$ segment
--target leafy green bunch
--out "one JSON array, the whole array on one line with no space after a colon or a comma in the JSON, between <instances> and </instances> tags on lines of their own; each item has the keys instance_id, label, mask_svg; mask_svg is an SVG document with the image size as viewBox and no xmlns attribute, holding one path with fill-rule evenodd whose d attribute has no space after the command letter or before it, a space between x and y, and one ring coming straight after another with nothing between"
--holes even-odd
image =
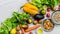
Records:
<instances>
[{"instance_id":1,"label":"leafy green bunch","mask_svg":"<svg viewBox=\"0 0 60 34\"><path fill-rule=\"evenodd\" d=\"M11 34L8 32L10 32L12 28L16 28L20 23L20 22L24 22L21 24L25 24L23 23L31 16L28 14L24 13L24 12L20 14L21 13L15 12L13 12L13 14L11 18L7 18L6 20L2 22L0 29L0 34Z\"/></svg>"},{"instance_id":2,"label":"leafy green bunch","mask_svg":"<svg viewBox=\"0 0 60 34\"><path fill-rule=\"evenodd\" d=\"M44 5L50 6L52 9L55 5L60 4L60 0L29 0L30 3L36 6L41 10L42 10Z\"/></svg>"}]
</instances>

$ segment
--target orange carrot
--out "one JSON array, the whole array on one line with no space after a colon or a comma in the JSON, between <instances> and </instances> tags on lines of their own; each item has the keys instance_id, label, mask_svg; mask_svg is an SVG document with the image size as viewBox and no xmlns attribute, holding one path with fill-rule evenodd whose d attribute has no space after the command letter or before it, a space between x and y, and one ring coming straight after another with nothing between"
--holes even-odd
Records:
<instances>
[{"instance_id":1,"label":"orange carrot","mask_svg":"<svg viewBox=\"0 0 60 34\"><path fill-rule=\"evenodd\" d=\"M23 28L22 30L22 34L26 34Z\"/></svg>"},{"instance_id":2,"label":"orange carrot","mask_svg":"<svg viewBox=\"0 0 60 34\"><path fill-rule=\"evenodd\" d=\"M41 24L36 25L32 27L31 27L24 31L28 32L37 28L41 26L40 25Z\"/></svg>"}]
</instances>

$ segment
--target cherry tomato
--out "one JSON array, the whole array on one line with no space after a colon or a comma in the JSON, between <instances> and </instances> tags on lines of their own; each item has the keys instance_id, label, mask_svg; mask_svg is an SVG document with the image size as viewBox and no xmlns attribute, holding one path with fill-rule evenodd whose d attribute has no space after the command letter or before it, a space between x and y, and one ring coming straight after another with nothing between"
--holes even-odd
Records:
<instances>
[{"instance_id":1,"label":"cherry tomato","mask_svg":"<svg viewBox=\"0 0 60 34\"><path fill-rule=\"evenodd\" d=\"M50 8L47 8L47 11L50 12Z\"/></svg>"},{"instance_id":2,"label":"cherry tomato","mask_svg":"<svg viewBox=\"0 0 60 34\"><path fill-rule=\"evenodd\" d=\"M59 4L58 10L60 10L60 6Z\"/></svg>"},{"instance_id":3,"label":"cherry tomato","mask_svg":"<svg viewBox=\"0 0 60 34\"><path fill-rule=\"evenodd\" d=\"M31 31L29 34L33 34Z\"/></svg>"},{"instance_id":4,"label":"cherry tomato","mask_svg":"<svg viewBox=\"0 0 60 34\"><path fill-rule=\"evenodd\" d=\"M47 13L46 16L47 17L49 18L50 17L50 13Z\"/></svg>"}]
</instances>

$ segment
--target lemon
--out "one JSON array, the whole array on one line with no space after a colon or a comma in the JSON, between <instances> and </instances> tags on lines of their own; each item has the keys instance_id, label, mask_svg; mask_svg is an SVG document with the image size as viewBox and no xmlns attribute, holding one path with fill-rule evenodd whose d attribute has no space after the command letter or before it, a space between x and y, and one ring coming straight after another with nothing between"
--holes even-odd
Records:
<instances>
[{"instance_id":1,"label":"lemon","mask_svg":"<svg viewBox=\"0 0 60 34\"><path fill-rule=\"evenodd\" d=\"M10 34L16 34L16 32L17 32L15 28L11 30Z\"/></svg>"},{"instance_id":2,"label":"lemon","mask_svg":"<svg viewBox=\"0 0 60 34\"><path fill-rule=\"evenodd\" d=\"M37 33L39 34L43 34L41 33L43 32L41 28L39 28Z\"/></svg>"}]
</instances>

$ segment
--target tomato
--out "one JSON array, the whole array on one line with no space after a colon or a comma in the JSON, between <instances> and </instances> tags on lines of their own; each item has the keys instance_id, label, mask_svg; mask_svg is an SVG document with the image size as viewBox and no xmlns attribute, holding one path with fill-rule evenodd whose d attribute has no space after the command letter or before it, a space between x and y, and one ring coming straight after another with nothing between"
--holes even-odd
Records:
<instances>
[{"instance_id":1,"label":"tomato","mask_svg":"<svg viewBox=\"0 0 60 34\"><path fill-rule=\"evenodd\" d=\"M60 6L59 4L58 10L60 10Z\"/></svg>"},{"instance_id":2,"label":"tomato","mask_svg":"<svg viewBox=\"0 0 60 34\"><path fill-rule=\"evenodd\" d=\"M29 34L33 34L31 31Z\"/></svg>"},{"instance_id":3,"label":"tomato","mask_svg":"<svg viewBox=\"0 0 60 34\"><path fill-rule=\"evenodd\" d=\"M50 12L50 8L47 8L47 11Z\"/></svg>"},{"instance_id":4,"label":"tomato","mask_svg":"<svg viewBox=\"0 0 60 34\"><path fill-rule=\"evenodd\" d=\"M50 17L50 13L47 13L46 16L47 17L49 18Z\"/></svg>"}]
</instances>

